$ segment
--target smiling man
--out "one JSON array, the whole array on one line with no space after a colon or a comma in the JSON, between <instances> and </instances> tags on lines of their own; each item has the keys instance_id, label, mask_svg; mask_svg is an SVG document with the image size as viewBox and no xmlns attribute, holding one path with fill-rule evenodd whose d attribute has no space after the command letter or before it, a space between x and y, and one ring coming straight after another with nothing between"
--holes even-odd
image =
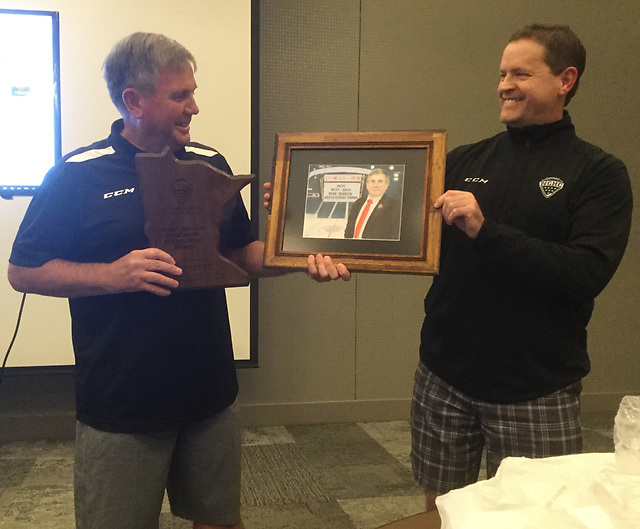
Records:
<instances>
[{"instance_id":1,"label":"smiling man","mask_svg":"<svg viewBox=\"0 0 640 529\"><path fill-rule=\"evenodd\" d=\"M576 56L575 66L563 67L564 61L558 66L547 64L545 46L533 39L523 38L511 42L505 47L500 67L500 81L498 92L501 105L500 121L510 126L520 128L531 125L540 125L559 121L562 117L564 107L577 88L577 82L584 68L584 61Z\"/></svg>"},{"instance_id":2,"label":"smiling man","mask_svg":"<svg viewBox=\"0 0 640 529\"><path fill-rule=\"evenodd\" d=\"M240 430L233 406L238 390L224 288L176 291L182 272L171 255L150 245L144 231L145 218L134 158L140 152L162 152L167 146L179 160L199 160L231 174L226 158L208 146L191 143L190 121L199 111L195 98L195 59L187 49L172 39L154 33L135 33L117 43L104 62L104 74L112 100L123 118L113 123L109 137L66 155L48 174L25 214L10 256L9 281L18 291L69 298L75 359L77 421L75 476L76 525L78 529L157 529L165 488L174 514L193 522L194 529L240 528ZM284 271L262 268L264 244L252 237L249 218L239 194L225 206L221 227L220 251L253 276L276 275ZM349 279L349 270L320 255L309 256L307 273L314 280Z\"/></svg>"},{"instance_id":3,"label":"smiling man","mask_svg":"<svg viewBox=\"0 0 640 529\"><path fill-rule=\"evenodd\" d=\"M514 33L503 52L497 93L500 105L500 120L508 130L477 143L456 148L447 156L445 193L434 203L444 218L440 270L425 299L425 314L412 408L413 466L415 477L425 491L427 509L434 509L436 496L476 481L483 451L487 452L487 473L492 476L505 456L543 457L581 452L580 406L581 379L590 371L586 330L594 305L594 300L611 279L623 255L628 240L632 208L631 185L623 162L577 137L571 120L564 108L575 93L585 65L586 49L568 26L532 25Z\"/></svg>"}]
</instances>

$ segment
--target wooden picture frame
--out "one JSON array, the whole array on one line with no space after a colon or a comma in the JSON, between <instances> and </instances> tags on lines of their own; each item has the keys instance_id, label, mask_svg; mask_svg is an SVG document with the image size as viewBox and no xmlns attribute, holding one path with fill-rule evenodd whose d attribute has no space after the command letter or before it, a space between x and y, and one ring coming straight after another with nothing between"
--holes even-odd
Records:
<instances>
[{"instance_id":1,"label":"wooden picture frame","mask_svg":"<svg viewBox=\"0 0 640 529\"><path fill-rule=\"evenodd\" d=\"M265 266L306 269L308 255L320 253L331 256L334 261L344 263L351 271L400 273L435 275L439 270L441 215L432 205L443 192L446 155L446 130L418 130L412 131L283 133L276 135L273 175L271 186L271 210L267 222L264 261ZM358 231L359 216L367 216L366 224ZM366 197L373 199L368 209L365 202Z\"/></svg>"}]
</instances>

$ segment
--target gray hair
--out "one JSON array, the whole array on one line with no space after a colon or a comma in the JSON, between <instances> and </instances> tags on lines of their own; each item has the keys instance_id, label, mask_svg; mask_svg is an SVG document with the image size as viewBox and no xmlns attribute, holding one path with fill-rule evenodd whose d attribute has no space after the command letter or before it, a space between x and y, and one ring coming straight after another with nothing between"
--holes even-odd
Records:
<instances>
[{"instance_id":1,"label":"gray hair","mask_svg":"<svg viewBox=\"0 0 640 529\"><path fill-rule=\"evenodd\" d=\"M191 66L196 71L196 62L194 56L182 45L176 41L160 34L152 33L136 32L116 43L106 58L103 64L103 74L112 101L121 113L128 112L121 95L126 88L136 88L146 95L154 95L158 85L158 75L161 70L180 70L187 66Z\"/></svg>"},{"instance_id":2,"label":"gray hair","mask_svg":"<svg viewBox=\"0 0 640 529\"><path fill-rule=\"evenodd\" d=\"M367 181L369 177L369 176L377 174L383 174L388 184L390 181L390 177L389 172L381 168L374 168L367 176Z\"/></svg>"}]
</instances>

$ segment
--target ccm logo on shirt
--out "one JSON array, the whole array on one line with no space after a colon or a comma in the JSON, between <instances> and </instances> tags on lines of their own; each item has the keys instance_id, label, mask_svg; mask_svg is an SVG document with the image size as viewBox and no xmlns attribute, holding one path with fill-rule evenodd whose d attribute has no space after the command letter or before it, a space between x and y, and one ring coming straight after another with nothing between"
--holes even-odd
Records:
<instances>
[{"instance_id":1,"label":"ccm logo on shirt","mask_svg":"<svg viewBox=\"0 0 640 529\"><path fill-rule=\"evenodd\" d=\"M135 191L135 188L130 188L126 189L122 189L117 191L105 193L103 196L104 199L107 199L132 193Z\"/></svg>"},{"instance_id":2,"label":"ccm logo on shirt","mask_svg":"<svg viewBox=\"0 0 640 529\"><path fill-rule=\"evenodd\" d=\"M465 180L464 181L468 183L480 183L485 184L489 182L487 179L485 179L477 177L471 177L469 178L465 178Z\"/></svg>"}]
</instances>

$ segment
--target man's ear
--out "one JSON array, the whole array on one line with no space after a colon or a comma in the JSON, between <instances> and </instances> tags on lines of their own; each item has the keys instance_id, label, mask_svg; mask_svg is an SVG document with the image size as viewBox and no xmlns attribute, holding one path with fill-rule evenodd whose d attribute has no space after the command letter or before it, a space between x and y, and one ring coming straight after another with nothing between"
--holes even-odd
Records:
<instances>
[{"instance_id":1,"label":"man's ear","mask_svg":"<svg viewBox=\"0 0 640 529\"><path fill-rule=\"evenodd\" d=\"M122 98L125 105L129 112L134 118L139 119L143 113L143 109L141 103L142 97L140 93L137 89L129 87L125 89L122 94Z\"/></svg>"},{"instance_id":2,"label":"man's ear","mask_svg":"<svg viewBox=\"0 0 640 529\"><path fill-rule=\"evenodd\" d=\"M560 75L560 79L562 83L560 90L560 95L566 96L576 83L578 76L578 72L576 67L570 66L565 69Z\"/></svg>"}]
</instances>

